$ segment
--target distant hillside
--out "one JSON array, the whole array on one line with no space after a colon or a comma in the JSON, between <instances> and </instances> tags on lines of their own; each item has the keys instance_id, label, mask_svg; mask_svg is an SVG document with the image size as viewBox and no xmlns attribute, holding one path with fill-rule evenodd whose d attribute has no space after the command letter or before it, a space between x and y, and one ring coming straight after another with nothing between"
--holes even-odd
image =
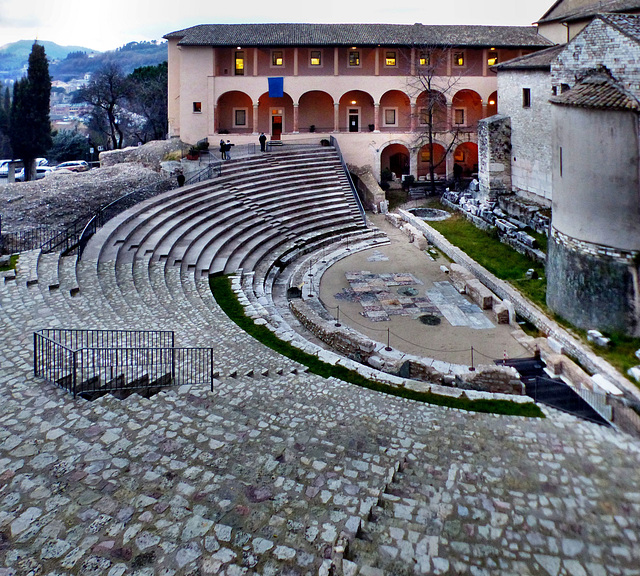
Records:
<instances>
[{"instance_id":1,"label":"distant hillside","mask_svg":"<svg viewBox=\"0 0 640 576\"><path fill-rule=\"evenodd\" d=\"M126 75L141 66L156 65L168 59L167 43L158 41L144 42L131 42L113 51L97 52L87 48L79 47L63 47L51 42L39 41L45 48L45 52L49 60L49 71L54 80L68 81L75 78L82 78L86 73L90 73L98 69L107 61L116 61ZM31 51L32 41L21 41L0 47L0 79L13 79L21 77Z\"/></svg>"},{"instance_id":2,"label":"distant hillside","mask_svg":"<svg viewBox=\"0 0 640 576\"><path fill-rule=\"evenodd\" d=\"M14 79L22 76L24 67L28 64L28 58L32 48L33 40L21 40L16 42L0 46L0 79ZM68 54L79 51L89 53L94 53L94 51L88 48L77 46L61 46L53 42L45 41L37 41L40 45L44 46L45 50L50 62L67 58Z\"/></svg>"}]
</instances>

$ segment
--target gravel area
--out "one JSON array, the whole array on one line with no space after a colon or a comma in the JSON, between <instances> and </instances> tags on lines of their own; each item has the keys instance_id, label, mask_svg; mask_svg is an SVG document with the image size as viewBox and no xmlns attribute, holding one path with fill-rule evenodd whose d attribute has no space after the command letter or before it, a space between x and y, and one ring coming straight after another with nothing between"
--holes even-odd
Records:
<instances>
[{"instance_id":1,"label":"gravel area","mask_svg":"<svg viewBox=\"0 0 640 576\"><path fill-rule=\"evenodd\" d=\"M139 147L101 154L101 167L83 173L55 172L40 180L22 183L3 184L0 188L0 215L2 219L2 231L6 233L28 230L44 225L60 229L80 218L89 218L100 207L132 191L144 189L150 196L176 187L176 180L171 174L161 170L161 162L167 152L180 148L180 142L152 142Z\"/></svg>"}]
</instances>

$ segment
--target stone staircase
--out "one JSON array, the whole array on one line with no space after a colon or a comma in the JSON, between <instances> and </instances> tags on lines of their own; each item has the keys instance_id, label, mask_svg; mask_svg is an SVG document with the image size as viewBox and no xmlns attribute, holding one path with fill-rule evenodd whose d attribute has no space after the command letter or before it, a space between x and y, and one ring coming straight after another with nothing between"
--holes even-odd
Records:
<instances>
[{"instance_id":1,"label":"stone staircase","mask_svg":"<svg viewBox=\"0 0 640 576\"><path fill-rule=\"evenodd\" d=\"M221 312L209 289L207 274L219 255L216 271L242 266L235 284L244 286L254 308L271 309L270 293L277 280L278 265L346 235L372 242L348 197L323 206L337 218L323 229L313 211L318 189L299 203L297 213L306 228L280 243L266 224L255 229L263 243L246 236L246 255L229 235L201 262L197 252L216 245L216 239L196 245L210 218L227 215L240 199L223 187L245 185L255 169L265 183L277 178L277 159L230 160L218 180L181 189L136 206L93 237L82 260L34 251L21 254L16 272L0 272L0 555L0 574L167 575L219 574L373 576L421 573L446 574L633 574L640 562L640 501L637 490L640 444L631 438L547 409L547 420L467 413L391 397L307 373L304 367L266 348L243 332ZM136 393L75 400L60 389L33 376L33 332L46 327L175 330L178 346L213 346L219 374L213 389L190 385L161 390L149 400ZM278 199L263 205L258 187L250 204L243 204L247 218L281 210ZM316 160L283 154L287 174ZM295 220L277 216L295 232ZM210 212L199 220L198 207Z\"/></svg>"}]
</instances>

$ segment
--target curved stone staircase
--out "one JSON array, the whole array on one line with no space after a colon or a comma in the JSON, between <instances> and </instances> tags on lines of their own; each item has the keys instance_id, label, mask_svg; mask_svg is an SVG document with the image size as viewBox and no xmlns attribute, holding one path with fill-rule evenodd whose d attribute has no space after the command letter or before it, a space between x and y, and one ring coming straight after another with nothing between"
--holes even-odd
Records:
<instances>
[{"instance_id":1,"label":"curved stone staircase","mask_svg":"<svg viewBox=\"0 0 640 576\"><path fill-rule=\"evenodd\" d=\"M640 562L640 500L637 489L640 443L624 435L548 410L544 420L467 413L390 397L316 376L251 339L221 312L208 289L208 273L243 271L241 284L252 306L270 308L269 294L281 266L313 248L349 234L363 242L375 242L348 195L335 152L321 149L230 161L219 179L172 191L130 209L94 236L81 259L34 251L21 254L16 272L0 272L0 391L0 574L165 575L221 574L387 576L405 574L632 574ZM108 394L89 403L32 376L32 332L45 327L175 330L179 345L214 346L220 374L212 392L198 385L167 389L148 399L135 394L121 401Z\"/></svg>"}]
</instances>

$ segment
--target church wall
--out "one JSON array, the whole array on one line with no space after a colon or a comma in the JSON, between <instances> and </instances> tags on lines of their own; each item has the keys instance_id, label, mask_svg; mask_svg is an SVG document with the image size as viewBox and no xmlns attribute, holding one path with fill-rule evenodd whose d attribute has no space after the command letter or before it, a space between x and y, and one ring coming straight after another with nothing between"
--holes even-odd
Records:
<instances>
[{"instance_id":1,"label":"church wall","mask_svg":"<svg viewBox=\"0 0 640 576\"><path fill-rule=\"evenodd\" d=\"M552 197L551 164L551 119L549 99L551 93L549 73L541 70L501 70L498 75L498 113L511 118L511 178L513 191L532 198L544 204L549 204ZM531 106L527 108L523 107L523 88L530 88Z\"/></svg>"}]
</instances>

